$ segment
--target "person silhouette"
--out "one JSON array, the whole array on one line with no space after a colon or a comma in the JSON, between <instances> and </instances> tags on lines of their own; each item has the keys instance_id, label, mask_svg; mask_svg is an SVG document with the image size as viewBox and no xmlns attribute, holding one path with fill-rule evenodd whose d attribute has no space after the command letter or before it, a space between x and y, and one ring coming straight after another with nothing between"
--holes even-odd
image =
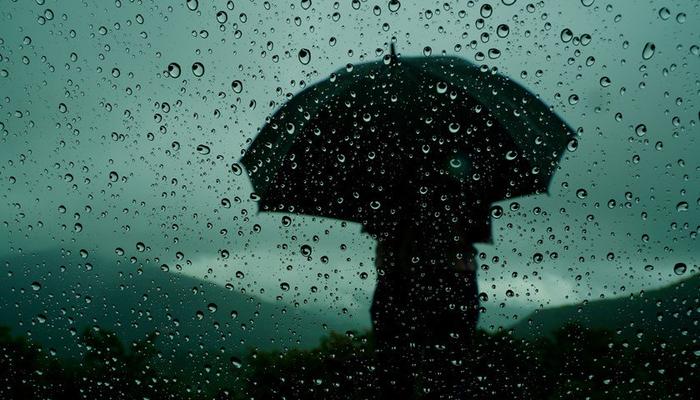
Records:
<instances>
[{"instance_id":1,"label":"person silhouette","mask_svg":"<svg viewBox=\"0 0 700 400\"><path fill-rule=\"evenodd\" d=\"M365 228L377 238L376 256L377 282L371 309L378 383L382 398L391 399L432 398L439 399L462 398L468 389L466 369L478 320L479 309L474 242L489 240L488 210L482 205L466 198L459 186L435 176L427 176L422 183L409 182L405 191L404 204L395 219L381 221Z\"/></svg>"}]
</instances>

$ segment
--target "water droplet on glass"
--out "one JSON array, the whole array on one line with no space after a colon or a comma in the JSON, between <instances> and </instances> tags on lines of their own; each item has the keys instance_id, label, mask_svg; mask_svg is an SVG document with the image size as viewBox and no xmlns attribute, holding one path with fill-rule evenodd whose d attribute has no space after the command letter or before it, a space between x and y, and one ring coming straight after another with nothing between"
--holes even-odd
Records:
<instances>
[{"instance_id":1,"label":"water droplet on glass","mask_svg":"<svg viewBox=\"0 0 700 400\"><path fill-rule=\"evenodd\" d=\"M644 47L642 53L642 57L644 60L648 60L652 58L654 56L655 50L655 44L651 42L647 42Z\"/></svg>"},{"instance_id":2,"label":"water droplet on glass","mask_svg":"<svg viewBox=\"0 0 700 400\"><path fill-rule=\"evenodd\" d=\"M299 50L298 57L298 58L301 64L305 65L309 64L309 63L311 59L311 51L305 48L303 48Z\"/></svg>"},{"instance_id":3,"label":"water droplet on glass","mask_svg":"<svg viewBox=\"0 0 700 400\"><path fill-rule=\"evenodd\" d=\"M242 174L242 167L237 163L233 163L231 167L233 174L239 176Z\"/></svg>"},{"instance_id":4,"label":"water droplet on glass","mask_svg":"<svg viewBox=\"0 0 700 400\"><path fill-rule=\"evenodd\" d=\"M442 94L446 93L448 88L448 85L444 82L438 82L436 86L437 93Z\"/></svg>"},{"instance_id":5,"label":"water droplet on glass","mask_svg":"<svg viewBox=\"0 0 700 400\"><path fill-rule=\"evenodd\" d=\"M663 8L660 8L658 13L659 17L663 20L667 20L670 18L671 14L670 10L666 7L661 7Z\"/></svg>"},{"instance_id":6,"label":"water droplet on glass","mask_svg":"<svg viewBox=\"0 0 700 400\"><path fill-rule=\"evenodd\" d=\"M33 281L31 285L32 290L37 291L39 291L42 287L40 283L36 281Z\"/></svg>"},{"instance_id":7,"label":"water droplet on glass","mask_svg":"<svg viewBox=\"0 0 700 400\"><path fill-rule=\"evenodd\" d=\"M218 308L217 304L213 303L209 303L207 307L210 312L212 313L216 312Z\"/></svg>"},{"instance_id":8,"label":"water droplet on glass","mask_svg":"<svg viewBox=\"0 0 700 400\"><path fill-rule=\"evenodd\" d=\"M241 93L243 89L243 85L241 81L239 80L234 80L232 83L232 90L236 93Z\"/></svg>"},{"instance_id":9,"label":"water droplet on glass","mask_svg":"<svg viewBox=\"0 0 700 400\"><path fill-rule=\"evenodd\" d=\"M179 64L175 63L170 63L167 68L167 71L170 77L174 78L178 78L179 77L181 73L181 69Z\"/></svg>"},{"instance_id":10,"label":"water droplet on glass","mask_svg":"<svg viewBox=\"0 0 700 400\"><path fill-rule=\"evenodd\" d=\"M595 1L596 0L581 0L581 4L586 7L588 7L592 5Z\"/></svg>"},{"instance_id":11,"label":"water droplet on glass","mask_svg":"<svg viewBox=\"0 0 700 400\"><path fill-rule=\"evenodd\" d=\"M504 213L503 214L503 209L501 206L495 205L497 206L493 206L490 211L491 217L495 218L493 219L498 219L502 217Z\"/></svg>"},{"instance_id":12,"label":"water droplet on glass","mask_svg":"<svg viewBox=\"0 0 700 400\"><path fill-rule=\"evenodd\" d=\"M217 21L221 24L223 24L227 21L228 17L227 13L224 11L219 11L216 13L216 17Z\"/></svg>"},{"instance_id":13,"label":"water droplet on glass","mask_svg":"<svg viewBox=\"0 0 700 400\"><path fill-rule=\"evenodd\" d=\"M635 127L635 132L637 136L641 137L647 134L647 128L645 124L640 124Z\"/></svg>"},{"instance_id":14,"label":"water droplet on glass","mask_svg":"<svg viewBox=\"0 0 700 400\"><path fill-rule=\"evenodd\" d=\"M200 77L204 75L204 67L202 63L200 62L194 62L192 66L192 70L193 74L197 77Z\"/></svg>"},{"instance_id":15,"label":"water droplet on glass","mask_svg":"<svg viewBox=\"0 0 700 400\"><path fill-rule=\"evenodd\" d=\"M674 264L673 270L676 275L683 275L687 270L687 265L684 263L679 263L681 262Z\"/></svg>"},{"instance_id":16,"label":"water droplet on glass","mask_svg":"<svg viewBox=\"0 0 700 400\"><path fill-rule=\"evenodd\" d=\"M676 208L678 212L684 212L688 211L689 207L689 203L685 201L682 201L677 204Z\"/></svg>"},{"instance_id":17,"label":"water droplet on glass","mask_svg":"<svg viewBox=\"0 0 700 400\"><path fill-rule=\"evenodd\" d=\"M202 144L201 144L196 147L196 151L203 155L207 155L210 154L211 150L210 147Z\"/></svg>"},{"instance_id":18,"label":"water droplet on glass","mask_svg":"<svg viewBox=\"0 0 700 400\"><path fill-rule=\"evenodd\" d=\"M562 30L560 36L562 41L566 43L572 40L574 35L573 34L572 30L568 28L566 28Z\"/></svg>"},{"instance_id":19,"label":"water droplet on glass","mask_svg":"<svg viewBox=\"0 0 700 400\"><path fill-rule=\"evenodd\" d=\"M388 7L391 12L395 12L399 10L401 6L401 4L399 0L390 0L388 4Z\"/></svg>"},{"instance_id":20,"label":"water droplet on glass","mask_svg":"<svg viewBox=\"0 0 700 400\"><path fill-rule=\"evenodd\" d=\"M576 191L576 195L579 199L583 199L587 197L588 194L586 190L582 188L581 188Z\"/></svg>"},{"instance_id":21,"label":"water droplet on glass","mask_svg":"<svg viewBox=\"0 0 700 400\"><path fill-rule=\"evenodd\" d=\"M197 10L198 6L198 0L186 0L186 4L188 9L192 11L193 11Z\"/></svg>"},{"instance_id":22,"label":"water droplet on glass","mask_svg":"<svg viewBox=\"0 0 700 400\"><path fill-rule=\"evenodd\" d=\"M497 36L501 38L504 38L508 36L510 31L509 26L505 24L499 24L497 28Z\"/></svg>"}]
</instances>

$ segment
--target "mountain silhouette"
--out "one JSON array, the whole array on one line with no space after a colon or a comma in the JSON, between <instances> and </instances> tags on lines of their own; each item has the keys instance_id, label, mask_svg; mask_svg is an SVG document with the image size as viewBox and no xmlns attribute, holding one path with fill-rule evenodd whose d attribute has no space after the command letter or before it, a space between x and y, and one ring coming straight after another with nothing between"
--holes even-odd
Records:
<instances>
[{"instance_id":1,"label":"mountain silhouette","mask_svg":"<svg viewBox=\"0 0 700 400\"><path fill-rule=\"evenodd\" d=\"M65 357L77 355L81 351L78 345L80 335L85 328L113 330L125 341L139 340L152 332L157 332L159 347L180 356L189 352L220 350L242 354L250 348L270 350L288 347L309 348L318 345L320 338L332 330L344 332L355 328L350 317L292 305L284 301L272 302L262 300L251 293L259 289L242 278L234 285L226 287L162 270L159 263L152 261L143 265L131 263L127 257L116 260L83 258L79 255L70 255L60 251L0 257L6 273L0 283L0 325L10 326L14 334L24 335Z\"/></svg>"},{"instance_id":2,"label":"mountain silhouette","mask_svg":"<svg viewBox=\"0 0 700 400\"><path fill-rule=\"evenodd\" d=\"M618 298L590 301L583 304L562 306L537 310L511 328L514 336L527 339L543 336L551 337L552 333L569 323L576 323L588 328L612 330L622 337L628 338L645 336L658 337L678 343L690 343L700 335L700 322L698 318L698 307L700 307L700 274L696 274L681 281L662 288L639 292L624 298Z\"/></svg>"}]
</instances>

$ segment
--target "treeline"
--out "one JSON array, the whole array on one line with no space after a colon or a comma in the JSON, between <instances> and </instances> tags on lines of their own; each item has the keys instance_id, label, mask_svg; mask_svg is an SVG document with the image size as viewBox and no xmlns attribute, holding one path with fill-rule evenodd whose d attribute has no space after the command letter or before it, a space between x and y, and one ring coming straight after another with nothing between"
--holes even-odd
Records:
<instances>
[{"instance_id":1,"label":"treeline","mask_svg":"<svg viewBox=\"0 0 700 400\"><path fill-rule=\"evenodd\" d=\"M170 352L158 348L156 334L126 345L113 332L92 328L84 331L79 342L79 358L60 358L21 336L13 336L8 328L0 328L0 398L6 399L257 399L373 399L376 395L371 335L331 334L316 349L273 352L250 350L244 357L229 356L224 350L189 354L189 362L175 362ZM577 325L569 325L557 331L553 337L527 341L515 339L506 333L490 334L480 331L476 337L473 358L469 362L470 399L681 399L698 398L700 383L697 373L700 351L699 343L677 344L641 335L633 339L622 338L610 331L586 329Z\"/></svg>"}]
</instances>

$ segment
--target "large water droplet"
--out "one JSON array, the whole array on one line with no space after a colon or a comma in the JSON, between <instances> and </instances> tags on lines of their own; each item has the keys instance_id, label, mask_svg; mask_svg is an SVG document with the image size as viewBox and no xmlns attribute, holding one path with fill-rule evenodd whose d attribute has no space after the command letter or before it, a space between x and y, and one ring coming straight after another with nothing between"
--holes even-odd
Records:
<instances>
[{"instance_id":1,"label":"large water droplet","mask_svg":"<svg viewBox=\"0 0 700 400\"><path fill-rule=\"evenodd\" d=\"M204 65L200 62L194 62L192 66L192 70L193 74L197 77L200 77L204 75L204 70L205 72Z\"/></svg>"},{"instance_id":2,"label":"large water droplet","mask_svg":"<svg viewBox=\"0 0 700 400\"><path fill-rule=\"evenodd\" d=\"M170 63L167 68L168 73L170 77L174 78L178 78L180 76L181 72L181 68L179 64L175 63Z\"/></svg>"},{"instance_id":3,"label":"large water droplet","mask_svg":"<svg viewBox=\"0 0 700 400\"><path fill-rule=\"evenodd\" d=\"M676 275L683 275L687 270L687 266L685 263L679 262L674 265L673 270Z\"/></svg>"},{"instance_id":4,"label":"large water droplet","mask_svg":"<svg viewBox=\"0 0 700 400\"><path fill-rule=\"evenodd\" d=\"M232 83L232 90L236 93L241 93L243 89L243 85L241 81L239 80L234 80Z\"/></svg>"},{"instance_id":5,"label":"large water droplet","mask_svg":"<svg viewBox=\"0 0 700 400\"><path fill-rule=\"evenodd\" d=\"M655 44L651 42L647 42L644 47L642 53L642 57L644 60L648 60L652 58L654 56L655 50L656 49Z\"/></svg>"},{"instance_id":6,"label":"large water droplet","mask_svg":"<svg viewBox=\"0 0 700 400\"><path fill-rule=\"evenodd\" d=\"M303 48L299 50L298 57L299 61L304 65L310 64L309 63L311 59L311 53L309 49Z\"/></svg>"}]
</instances>

